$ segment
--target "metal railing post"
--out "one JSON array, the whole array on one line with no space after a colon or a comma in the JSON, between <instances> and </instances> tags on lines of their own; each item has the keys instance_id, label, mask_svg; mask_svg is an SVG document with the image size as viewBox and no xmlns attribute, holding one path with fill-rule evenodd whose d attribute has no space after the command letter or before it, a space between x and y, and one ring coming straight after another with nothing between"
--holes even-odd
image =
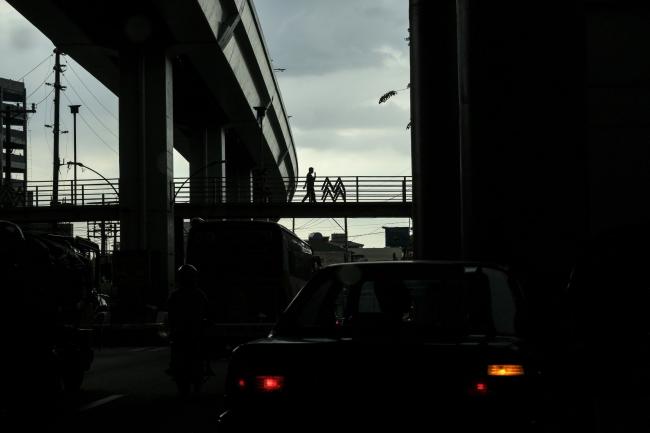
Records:
<instances>
[{"instance_id":1,"label":"metal railing post","mask_svg":"<svg viewBox=\"0 0 650 433\"><path fill-rule=\"evenodd\" d=\"M81 187L82 204L83 205L85 205L85 185L82 184Z\"/></svg>"},{"instance_id":2,"label":"metal railing post","mask_svg":"<svg viewBox=\"0 0 650 433\"><path fill-rule=\"evenodd\" d=\"M74 191L74 181L72 180L70 180L70 190L71 198L70 196L71 204L77 205L76 204L76 191Z\"/></svg>"},{"instance_id":3,"label":"metal railing post","mask_svg":"<svg viewBox=\"0 0 650 433\"><path fill-rule=\"evenodd\" d=\"M102 205L105 205L105 193L102 193Z\"/></svg>"},{"instance_id":4,"label":"metal railing post","mask_svg":"<svg viewBox=\"0 0 650 433\"><path fill-rule=\"evenodd\" d=\"M404 177L402 181L402 192L403 202L405 202L407 201L406 192L406 177Z\"/></svg>"},{"instance_id":5,"label":"metal railing post","mask_svg":"<svg viewBox=\"0 0 650 433\"><path fill-rule=\"evenodd\" d=\"M37 184L35 187L35 205L37 208L39 201L39 187Z\"/></svg>"},{"instance_id":6,"label":"metal railing post","mask_svg":"<svg viewBox=\"0 0 650 433\"><path fill-rule=\"evenodd\" d=\"M356 202L359 202L359 176L356 176Z\"/></svg>"}]
</instances>

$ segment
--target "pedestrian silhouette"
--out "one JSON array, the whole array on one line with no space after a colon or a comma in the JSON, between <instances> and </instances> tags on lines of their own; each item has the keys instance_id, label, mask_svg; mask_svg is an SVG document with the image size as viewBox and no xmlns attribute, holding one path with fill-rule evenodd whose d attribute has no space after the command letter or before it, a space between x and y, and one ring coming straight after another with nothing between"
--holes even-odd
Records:
<instances>
[{"instance_id":1,"label":"pedestrian silhouette","mask_svg":"<svg viewBox=\"0 0 650 433\"><path fill-rule=\"evenodd\" d=\"M305 178L305 182L302 189L307 189L306 195L304 197L302 201L303 202L308 199L310 204L316 202L315 192L314 188L316 175L314 171L313 167L309 167L309 171Z\"/></svg>"},{"instance_id":2,"label":"pedestrian silhouette","mask_svg":"<svg viewBox=\"0 0 650 433\"><path fill-rule=\"evenodd\" d=\"M178 289L171 294L168 303L168 315L170 331L171 349L171 356L169 372L176 382L181 396L187 396L193 388L195 393L199 392L209 371L209 364L204 345L204 330L208 314L208 301L206 296L198 286L198 271L194 266L187 264L180 267L178 271Z\"/></svg>"}]
</instances>

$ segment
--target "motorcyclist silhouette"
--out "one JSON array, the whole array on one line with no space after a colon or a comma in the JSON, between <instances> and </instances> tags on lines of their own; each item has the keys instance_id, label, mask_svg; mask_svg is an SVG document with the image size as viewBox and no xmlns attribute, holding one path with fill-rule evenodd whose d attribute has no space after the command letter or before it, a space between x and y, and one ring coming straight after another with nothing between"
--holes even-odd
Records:
<instances>
[{"instance_id":1,"label":"motorcyclist silhouette","mask_svg":"<svg viewBox=\"0 0 650 433\"><path fill-rule=\"evenodd\" d=\"M208 299L198 285L198 272L196 268L188 263L178 268L178 289L171 294L168 303L168 316L170 332L171 354L169 373L177 383L181 396L187 396L192 391L199 393L209 371L209 364L203 340L205 324L208 316Z\"/></svg>"}]
</instances>

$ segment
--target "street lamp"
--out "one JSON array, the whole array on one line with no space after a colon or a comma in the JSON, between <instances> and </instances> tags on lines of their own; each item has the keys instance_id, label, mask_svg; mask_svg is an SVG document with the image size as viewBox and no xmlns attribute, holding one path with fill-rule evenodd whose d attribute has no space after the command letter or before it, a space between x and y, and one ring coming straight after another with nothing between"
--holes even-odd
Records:
<instances>
[{"instance_id":1,"label":"street lamp","mask_svg":"<svg viewBox=\"0 0 650 433\"><path fill-rule=\"evenodd\" d=\"M119 201L119 193L112 183L107 179L100 173L84 164L80 162L73 162L69 161L68 163L67 161L68 168L70 165L74 165L76 170L76 166L78 166L91 171L101 177L105 182L109 184L115 193Z\"/></svg>"},{"instance_id":2,"label":"street lamp","mask_svg":"<svg viewBox=\"0 0 650 433\"><path fill-rule=\"evenodd\" d=\"M69 105L71 112L73 115L73 132L74 154L73 156L74 160L74 179L73 183L74 191L73 196L74 204L77 205L77 143L77 135L76 120L76 116L79 112L80 105Z\"/></svg>"},{"instance_id":3,"label":"street lamp","mask_svg":"<svg viewBox=\"0 0 650 433\"><path fill-rule=\"evenodd\" d=\"M175 202L177 196L188 181L198 174L200 173L207 168L213 165L226 163L226 160L215 160L201 167L190 174L176 190L173 195L172 200L172 202Z\"/></svg>"}]
</instances>

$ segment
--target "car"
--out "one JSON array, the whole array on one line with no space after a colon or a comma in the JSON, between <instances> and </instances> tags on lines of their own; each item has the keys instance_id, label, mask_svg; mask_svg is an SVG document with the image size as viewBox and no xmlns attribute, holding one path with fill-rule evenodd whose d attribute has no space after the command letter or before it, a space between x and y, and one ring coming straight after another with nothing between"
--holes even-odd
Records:
<instances>
[{"instance_id":1,"label":"car","mask_svg":"<svg viewBox=\"0 0 650 433\"><path fill-rule=\"evenodd\" d=\"M535 426L535 407L541 372L535 357L534 343L527 337L526 308L521 288L507 270L500 266L468 262L394 261L339 264L322 268L302 289L283 313L268 337L240 345L231 353L226 381L225 410L219 419L223 431L241 431L274 425L287 430L341 429L381 427L397 421L404 428L425 425L445 426L457 432L492 425L519 431Z\"/></svg>"}]
</instances>

